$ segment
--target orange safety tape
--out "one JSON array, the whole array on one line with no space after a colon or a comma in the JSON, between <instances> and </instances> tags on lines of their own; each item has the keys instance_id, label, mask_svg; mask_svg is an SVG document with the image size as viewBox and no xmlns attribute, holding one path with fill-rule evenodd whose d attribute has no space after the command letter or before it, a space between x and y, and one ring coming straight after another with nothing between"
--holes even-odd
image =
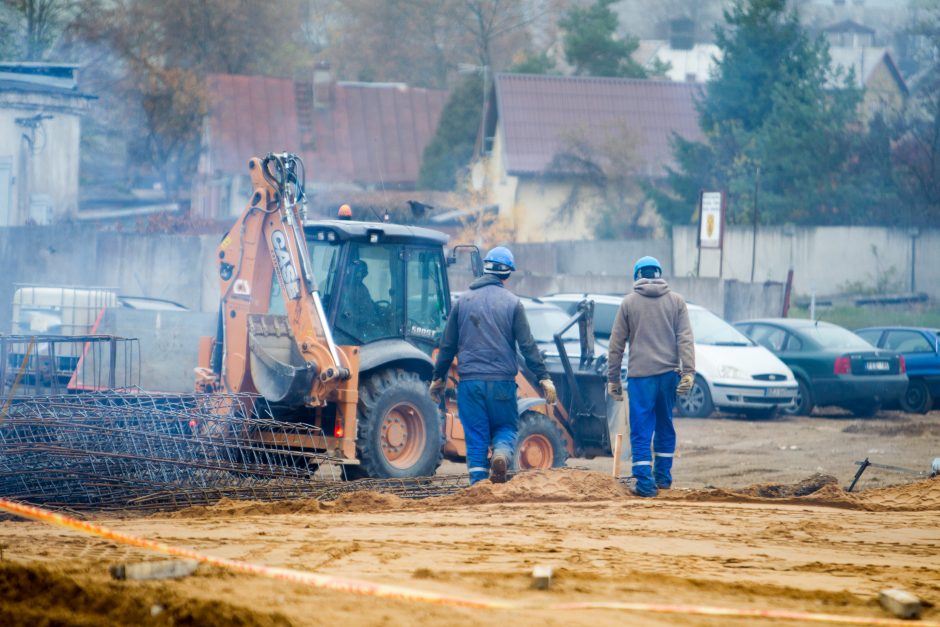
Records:
<instances>
[{"instance_id":1,"label":"orange safety tape","mask_svg":"<svg viewBox=\"0 0 940 627\"><path fill-rule=\"evenodd\" d=\"M900 627L910 627L913 623L920 627L940 627L940 623L929 621L912 622L908 620L775 610L725 608L712 606L611 602L584 602L545 604L528 604L505 601L472 599L445 595L397 586L336 577L215 557L114 531L105 527L32 506L0 498L0 509L16 515L131 546L169 555L194 560L231 571L264 576L325 589L390 599L431 603L440 605L487 609L535 610L616 610L648 613L778 619L809 622Z\"/></svg>"},{"instance_id":2,"label":"orange safety tape","mask_svg":"<svg viewBox=\"0 0 940 627\"><path fill-rule=\"evenodd\" d=\"M483 608L507 608L516 606L507 602L478 600L444 595L397 586L336 577L289 569L261 565L215 557L114 531L105 527L33 506L26 505L0 498L0 508L16 515L36 520L89 535L93 535L123 544L149 550L167 555L194 560L231 571L264 576L320 588L384 598L424 602L443 605Z\"/></svg>"}]
</instances>

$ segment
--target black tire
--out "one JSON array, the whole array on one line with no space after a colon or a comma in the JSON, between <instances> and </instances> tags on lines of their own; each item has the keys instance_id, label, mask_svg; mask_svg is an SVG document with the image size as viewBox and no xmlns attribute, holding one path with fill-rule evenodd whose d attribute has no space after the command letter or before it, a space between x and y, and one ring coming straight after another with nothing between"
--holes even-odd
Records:
<instances>
[{"instance_id":1,"label":"black tire","mask_svg":"<svg viewBox=\"0 0 940 627\"><path fill-rule=\"evenodd\" d=\"M687 395L677 395L675 408L677 414L685 417L694 418L705 418L710 416L714 411L714 407L708 386L700 375L696 375L692 388Z\"/></svg>"},{"instance_id":2,"label":"black tire","mask_svg":"<svg viewBox=\"0 0 940 627\"><path fill-rule=\"evenodd\" d=\"M875 416L881 408L881 404L874 401L864 403L856 403L847 407L846 407L854 416L867 418Z\"/></svg>"},{"instance_id":3,"label":"black tire","mask_svg":"<svg viewBox=\"0 0 940 627\"><path fill-rule=\"evenodd\" d=\"M353 479L365 477L380 478L408 478L434 475L442 460L441 420L438 408L428 395L427 386L416 373L394 368L379 371L360 382L358 411L357 452L360 465L345 466L346 478Z\"/></svg>"},{"instance_id":4,"label":"black tire","mask_svg":"<svg viewBox=\"0 0 940 627\"><path fill-rule=\"evenodd\" d=\"M815 405L814 395L811 386L801 377L797 377L798 391L794 403L784 406L780 408L781 413L788 415L809 416L812 412Z\"/></svg>"},{"instance_id":5,"label":"black tire","mask_svg":"<svg viewBox=\"0 0 940 627\"><path fill-rule=\"evenodd\" d=\"M778 408L775 406L767 408L743 408L738 410L745 418L753 420L769 420L777 416Z\"/></svg>"},{"instance_id":6,"label":"black tire","mask_svg":"<svg viewBox=\"0 0 940 627\"><path fill-rule=\"evenodd\" d=\"M900 405L902 410L909 413L915 413L924 414L930 411L933 406L933 399L926 383L923 379L911 379L905 392L900 399Z\"/></svg>"},{"instance_id":7,"label":"black tire","mask_svg":"<svg viewBox=\"0 0 940 627\"><path fill-rule=\"evenodd\" d=\"M564 436L560 427L552 420L542 413L529 410L520 415L516 448L513 461L513 468L517 470L542 469L564 467L568 457Z\"/></svg>"}]
</instances>

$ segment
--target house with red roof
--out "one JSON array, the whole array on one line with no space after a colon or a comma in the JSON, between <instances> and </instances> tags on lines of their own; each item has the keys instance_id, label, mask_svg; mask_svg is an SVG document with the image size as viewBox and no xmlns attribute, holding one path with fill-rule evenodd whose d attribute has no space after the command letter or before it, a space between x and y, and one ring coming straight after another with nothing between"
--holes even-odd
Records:
<instances>
[{"instance_id":1,"label":"house with red roof","mask_svg":"<svg viewBox=\"0 0 940 627\"><path fill-rule=\"evenodd\" d=\"M319 197L354 199L355 194L363 192L414 190L424 149L431 140L448 96L448 91L412 87L399 83L368 83L335 81L326 65L319 65L309 80L292 80L259 76L210 74L206 86L208 110L204 128L203 150L194 184L191 212L199 218L216 219L239 215L251 193L247 167L249 158L275 152L291 152L301 155L305 164L307 190L316 208Z\"/></svg>"},{"instance_id":2,"label":"house with red roof","mask_svg":"<svg viewBox=\"0 0 940 627\"><path fill-rule=\"evenodd\" d=\"M611 195L600 192L597 173L630 165L630 175L638 180L660 178L673 163L670 141L674 133L690 140L702 141L694 99L701 86L688 83L631 79L512 74L495 75L495 96L484 126L483 157L473 166L472 181L485 197L485 204L498 206L500 219L512 230L516 241L525 242L592 238L597 205L611 202ZM624 205L624 214L636 212ZM632 198L623 203L643 202Z\"/></svg>"}]
</instances>

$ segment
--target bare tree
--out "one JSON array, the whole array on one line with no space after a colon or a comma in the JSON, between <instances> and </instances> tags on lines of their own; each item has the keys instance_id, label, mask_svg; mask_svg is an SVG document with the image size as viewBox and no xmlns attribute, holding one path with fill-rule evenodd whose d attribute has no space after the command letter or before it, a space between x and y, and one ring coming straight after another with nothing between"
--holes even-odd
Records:
<instances>
[{"instance_id":1,"label":"bare tree","mask_svg":"<svg viewBox=\"0 0 940 627\"><path fill-rule=\"evenodd\" d=\"M606 239L635 236L650 229L641 224L647 210L641 187L643 161L640 152L640 141L634 132L623 123L611 123L602 131L580 127L571 128L562 138L561 144L543 176L550 179L566 181L572 185L565 200L555 211L560 219L569 219L577 212L588 212L595 236Z\"/></svg>"},{"instance_id":2,"label":"bare tree","mask_svg":"<svg viewBox=\"0 0 940 627\"><path fill-rule=\"evenodd\" d=\"M76 15L78 4L75 0L2 0L5 9L0 16L4 21L10 21L0 31L7 31L6 35L19 44L19 51L12 51L26 60L34 61L42 59L55 44L63 30Z\"/></svg>"}]
</instances>

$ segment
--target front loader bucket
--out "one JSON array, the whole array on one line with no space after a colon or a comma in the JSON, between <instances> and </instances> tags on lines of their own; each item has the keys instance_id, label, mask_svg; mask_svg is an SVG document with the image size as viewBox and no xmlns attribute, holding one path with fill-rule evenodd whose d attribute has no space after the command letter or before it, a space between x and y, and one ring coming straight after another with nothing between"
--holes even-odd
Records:
<instances>
[{"instance_id":1,"label":"front loader bucket","mask_svg":"<svg viewBox=\"0 0 940 627\"><path fill-rule=\"evenodd\" d=\"M248 327L250 355L249 359L251 375L256 389L267 401L292 406L304 405L317 371L315 364L305 362L297 348L287 320L284 316L253 314L248 316Z\"/></svg>"}]
</instances>

